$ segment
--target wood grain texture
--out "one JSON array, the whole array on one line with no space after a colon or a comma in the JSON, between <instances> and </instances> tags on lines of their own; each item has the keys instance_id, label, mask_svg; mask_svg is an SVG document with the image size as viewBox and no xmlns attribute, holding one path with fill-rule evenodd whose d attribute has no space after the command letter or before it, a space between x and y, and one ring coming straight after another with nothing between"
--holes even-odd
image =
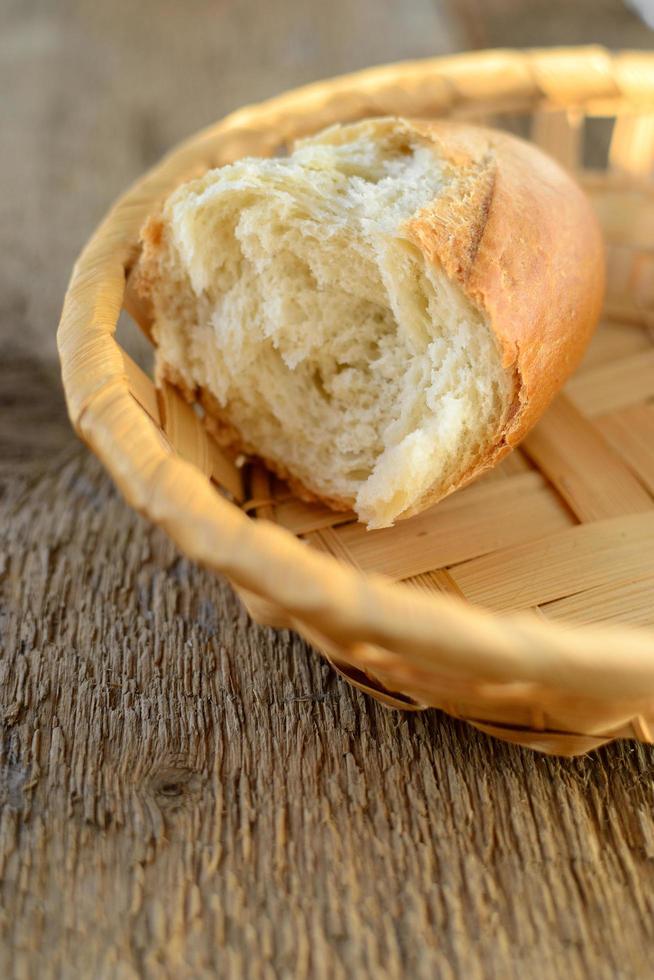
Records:
<instances>
[{"instance_id":1,"label":"wood grain texture","mask_svg":"<svg viewBox=\"0 0 654 980\"><path fill-rule=\"evenodd\" d=\"M51 4L6 0L0 37L0 82L13 98L0 100L4 150L0 163L0 642L0 975L9 978L381 977L640 978L651 975L654 891L654 750L634 743L615 744L586 759L560 762L494 741L434 711L416 716L392 713L354 691L295 636L254 626L224 583L189 564L165 537L124 506L96 461L72 438L55 376L53 330L70 265L78 248L113 196L170 144L238 104L306 80L372 63L464 46L460 30L436 2L382 3L195 3L193 18L173 2L91 4L70 0ZM527 43L540 43L547 2L517 18L513 1L485 6L487 38L503 44L505 22ZM615 2L608 2L611 44L633 44L633 17L620 43ZM587 12L577 28L588 41ZM457 589L450 579L432 586Z\"/></svg>"},{"instance_id":2,"label":"wood grain texture","mask_svg":"<svg viewBox=\"0 0 654 980\"><path fill-rule=\"evenodd\" d=\"M526 542L464 563L450 570L450 574L469 600L498 610L525 608L537 603L543 604L588 589L636 581L651 575L654 546L654 509L649 512L630 514L561 530L545 538Z\"/></svg>"},{"instance_id":3,"label":"wood grain texture","mask_svg":"<svg viewBox=\"0 0 654 980\"><path fill-rule=\"evenodd\" d=\"M353 691L295 637L257 627L248 620L226 586L181 558L166 538L127 509L83 447L69 446L38 480L14 481L2 504L3 741L0 840L3 969L6 976L370 976L561 977L647 976L654 891L653 752L635 744L617 745L591 758L564 763L500 744L434 712L416 716L390 712Z\"/></svg>"},{"instance_id":4,"label":"wood grain texture","mask_svg":"<svg viewBox=\"0 0 654 980\"><path fill-rule=\"evenodd\" d=\"M427 572L436 567L456 564L486 553L551 534L574 524L571 516L556 495L552 494L539 472L526 472L508 481L494 481L473 485L446 499L435 508L413 518L410 523L398 523L394 526L371 534L362 524L354 523L331 530L332 551L336 554L343 552L363 571L376 571L396 579L402 579Z\"/></svg>"},{"instance_id":5,"label":"wood grain texture","mask_svg":"<svg viewBox=\"0 0 654 980\"><path fill-rule=\"evenodd\" d=\"M592 521L627 513L648 511L652 506L652 498L585 416L581 414L565 396L561 395L555 401L537 427L527 438L523 448L538 465L581 521Z\"/></svg>"}]
</instances>

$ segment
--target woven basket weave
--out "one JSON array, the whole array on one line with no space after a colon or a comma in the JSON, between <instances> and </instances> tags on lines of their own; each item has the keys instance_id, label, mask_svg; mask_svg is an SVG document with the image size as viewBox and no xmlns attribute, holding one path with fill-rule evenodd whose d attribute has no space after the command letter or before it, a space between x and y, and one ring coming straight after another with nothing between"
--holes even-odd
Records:
<instances>
[{"instance_id":1,"label":"woven basket weave","mask_svg":"<svg viewBox=\"0 0 654 980\"><path fill-rule=\"evenodd\" d=\"M654 739L654 153L654 55L588 48L521 52L495 51L383 67L313 85L237 112L174 150L119 200L78 258L67 293L58 338L69 411L77 431L103 462L130 504L165 529L188 556L230 578L256 620L301 632L352 683L390 705L405 708L438 707L504 739L560 755L580 754L615 738ZM261 468L237 469L208 436L199 417L171 386L159 390L118 346L113 333L124 302L136 320L144 318L126 288L142 221L179 181L245 155L282 153L290 141L335 122L382 114L461 117L522 130L577 174L595 203L608 239L609 289L604 321L581 369L527 441L491 474L423 514L385 530L368 533L349 516L300 502ZM604 132L611 134L604 167L584 170L583 162Z\"/></svg>"}]
</instances>

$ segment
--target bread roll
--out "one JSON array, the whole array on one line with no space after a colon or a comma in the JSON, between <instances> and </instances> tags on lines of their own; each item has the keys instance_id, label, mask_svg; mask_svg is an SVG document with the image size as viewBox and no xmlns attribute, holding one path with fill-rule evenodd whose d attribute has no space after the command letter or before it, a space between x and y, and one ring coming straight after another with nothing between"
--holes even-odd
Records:
<instances>
[{"instance_id":1,"label":"bread roll","mask_svg":"<svg viewBox=\"0 0 654 980\"><path fill-rule=\"evenodd\" d=\"M603 295L604 265L600 231L589 204L570 177L535 147L503 133L453 123L380 119L331 128L298 144L288 158L244 159L180 186L145 225L134 285L150 306L158 378L170 380L204 404L208 423L224 445L261 458L305 497L321 499L336 508L351 508L372 528L387 526L430 505L491 467L525 435L578 362L597 320Z\"/></svg>"}]
</instances>

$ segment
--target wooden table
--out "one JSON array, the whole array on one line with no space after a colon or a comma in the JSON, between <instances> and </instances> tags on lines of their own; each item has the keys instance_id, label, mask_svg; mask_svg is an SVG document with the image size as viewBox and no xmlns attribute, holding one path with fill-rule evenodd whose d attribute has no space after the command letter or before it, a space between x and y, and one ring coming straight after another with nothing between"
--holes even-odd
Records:
<instances>
[{"instance_id":1,"label":"wooden table","mask_svg":"<svg viewBox=\"0 0 654 980\"><path fill-rule=\"evenodd\" d=\"M399 977L642 978L654 975L654 751L631 743L615 745L593 756L567 763L507 747L435 712L403 717L355 693L296 636L254 626L223 582L191 565L165 538L126 507L97 463L70 433L57 378L53 336L65 280L76 251L113 196L174 141L238 104L316 77L381 61L430 54L475 43L540 43L546 21L549 41L587 39L652 46L652 35L616 2L580 3L573 31L568 4L497 0L487 5L382 0L270 3L155 0L43 4L7 0L0 32L0 126L4 137L0 169L0 402L0 690L3 725L0 764L0 973L8 977Z\"/></svg>"}]
</instances>

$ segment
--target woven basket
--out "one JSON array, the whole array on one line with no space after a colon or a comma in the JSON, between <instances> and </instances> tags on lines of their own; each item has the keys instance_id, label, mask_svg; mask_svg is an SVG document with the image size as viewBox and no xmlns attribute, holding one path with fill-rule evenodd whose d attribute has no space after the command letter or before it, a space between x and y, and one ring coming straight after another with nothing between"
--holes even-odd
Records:
<instances>
[{"instance_id":1,"label":"woven basket","mask_svg":"<svg viewBox=\"0 0 654 980\"><path fill-rule=\"evenodd\" d=\"M65 302L58 338L69 411L76 429L105 465L130 504L166 530L186 555L229 578L256 620L301 632L353 684L391 706L414 709L435 706L502 738L550 753L577 755L616 738L654 739L654 402L654 217L654 55L586 48L522 52L496 51L387 66L313 85L235 113L177 148L120 199L91 239L75 266ZM199 416L171 386L160 390L120 349L113 335L124 299L136 320L144 318L125 286L136 256L139 227L156 205L180 180L243 156L282 153L290 141L335 122L382 114L464 117L525 132L575 172L595 202L609 242L609 290L604 321L581 369L527 441L490 475L426 512L393 528L369 533L350 516L294 500L285 487L258 467L238 469L207 435ZM589 152L602 154L602 137L608 133L604 167L582 168Z\"/></svg>"}]
</instances>

